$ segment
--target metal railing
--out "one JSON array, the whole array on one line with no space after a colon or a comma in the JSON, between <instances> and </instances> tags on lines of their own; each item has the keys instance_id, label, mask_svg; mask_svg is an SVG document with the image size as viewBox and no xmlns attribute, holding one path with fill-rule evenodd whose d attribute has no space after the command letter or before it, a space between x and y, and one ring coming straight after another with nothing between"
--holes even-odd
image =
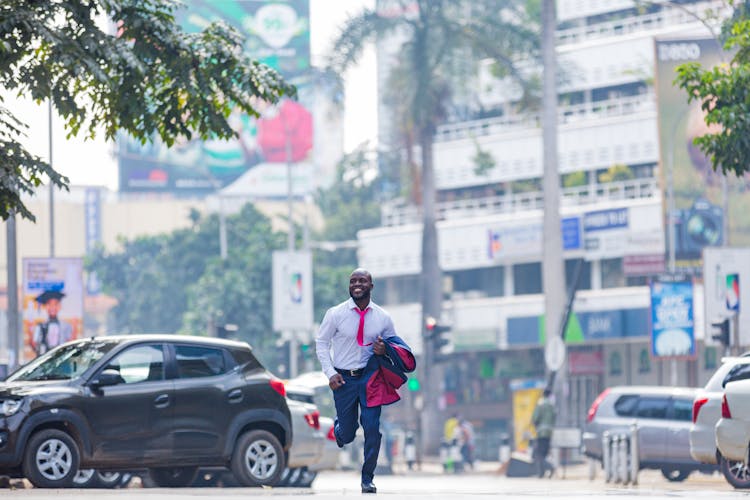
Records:
<instances>
[{"instance_id":1,"label":"metal railing","mask_svg":"<svg viewBox=\"0 0 750 500\"><path fill-rule=\"evenodd\" d=\"M438 220L442 220L494 214L513 213L544 208L544 196L542 191L452 200L437 202L436 207ZM570 206L592 204L604 201L653 198L660 194L658 182L655 178L646 178L602 184L590 185L560 189L561 206ZM381 222L383 226L395 226L421 222L421 208L399 199L383 204L381 208Z\"/></svg>"},{"instance_id":2,"label":"metal railing","mask_svg":"<svg viewBox=\"0 0 750 500\"><path fill-rule=\"evenodd\" d=\"M721 0L711 0L680 8L665 6L663 10L653 13L641 15L589 25L560 30L556 32L557 45L572 44L594 39L610 37L663 28L683 24L700 22L698 18L709 10L720 13L727 9L726 3Z\"/></svg>"},{"instance_id":3,"label":"metal railing","mask_svg":"<svg viewBox=\"0 0 750 500\"><path fill-rule=\"evenodd\" d=\"M559 119L561 124L571 123L586 120L590 120L629 115L642 111L655 109L655 98L653 92L648 92L640 95L614 98L608 100L560 106L558 112ZM438 127L434 138L435 142L441 142L483 136L527 128L539 128L540 118L538 114L528 114L496 117L450 124L445 124Z\"/></svg>"},{"instance_id":4,"label":"metal railing","mask_svg":"<svg viewBox=\"0 0 750 500\"><path fill-rule=\"evenodd\" d=\"M638 473L640 468L637 425L633 424L629 429L616 432L604 431L602 438L602 461L606 483L612 482L626 485L631 484L636 485L638 481Z\"/></svg>"}]
</instances>

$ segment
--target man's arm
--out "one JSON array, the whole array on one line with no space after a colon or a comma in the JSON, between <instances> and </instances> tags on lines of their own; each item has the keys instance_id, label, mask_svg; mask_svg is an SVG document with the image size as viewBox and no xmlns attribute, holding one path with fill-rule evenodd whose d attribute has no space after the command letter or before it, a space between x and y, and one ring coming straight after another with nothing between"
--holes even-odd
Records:
<instances>
[{"instance_id":1,"label":"man's arm","mask_svg":"<svg viewBox=\"0 0 750 500\"><path fill-rule=\"evenodd\" d=\"M316 354L321 365L322 370L329 380L336 374L331 357L331 340L336 330L336 326L334 321L332 309L329 309L326 313L321 324L318 332L316 336Z\"/></svg>"}]
</instances>

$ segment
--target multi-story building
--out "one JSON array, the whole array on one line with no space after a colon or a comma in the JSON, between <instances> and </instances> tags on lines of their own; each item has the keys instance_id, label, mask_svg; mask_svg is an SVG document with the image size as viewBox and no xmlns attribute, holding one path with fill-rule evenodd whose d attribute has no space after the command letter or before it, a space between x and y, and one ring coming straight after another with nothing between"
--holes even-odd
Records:
<instances>
[{"instance_id":1,"label":"multi-story building","mask_svg":"<svg viewBox=\"0 0 750 500\"><path fill-rule=\"evenodd\" d=\"M452 352L444 363L441 401L446 415L458 411L477 425L481 453L495 457L498 436L512 426L512 386L521 379L544 380L542 266L543 210L560 210L567 286L578 273L577 293L567 334L568 408L565 425L580 425L591 402L604 387L621 384L701 384L715 370L717 347L704 345L701 288L696 286L695 319L698 356L691 360L663 360L650 357L650 294L647 280L665 270L664 188L660 172L656 99L653 85L654 39L708 34L704 14L722 9L723 1L649 2L648 8L637 8L631 0L558 0L557 53L564 77L559 89L559 170L564 183L559 207L545 207L540 185L543 170L541 129L538 116L512 113L513 88L489 76L489 70L479 73L477 119L443 124L436 132L434 151L438 206L439 259L443 274L443 321L451 324ZM382 205L382 227L359 232L359 264L371 270L378 283L376 299L391 311L400 334L421 352L422 316L419 301L421 222L419 208L401 199ZM478 148L493 155L495 166L485 172L478 171L472 159ZM617 172L626 172L624 180L615 181Z\"/></svg>"}]
</instances>

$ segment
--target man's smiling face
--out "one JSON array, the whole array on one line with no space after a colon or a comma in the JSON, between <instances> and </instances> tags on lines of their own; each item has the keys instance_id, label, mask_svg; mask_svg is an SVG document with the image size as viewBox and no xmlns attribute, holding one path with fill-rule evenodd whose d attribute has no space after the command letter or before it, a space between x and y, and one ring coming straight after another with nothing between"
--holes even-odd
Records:
<instances>
[{"instance_id":1,"label":"man's smiling face","mask_svg":"<svg viewBox=\"0 0 750 500\"><path fill-rule=\"evenodd\" d=\"M356 270L350 275L349 288L350 296L355 300L365 299L370 297L370 293L373 287L372 280L370 274L364 271Z\"/></svg>"}]
</instances>

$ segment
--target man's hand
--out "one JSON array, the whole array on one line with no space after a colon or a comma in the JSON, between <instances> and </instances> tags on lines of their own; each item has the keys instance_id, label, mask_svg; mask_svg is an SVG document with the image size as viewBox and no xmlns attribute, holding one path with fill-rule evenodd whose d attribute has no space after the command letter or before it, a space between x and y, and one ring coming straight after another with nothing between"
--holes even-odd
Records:
<instances>
[{"instance_id":1,"label":"man's hand","mask_svg":"<svg viewBox=\"0 0 750 500\"><path fill-rule=\"evenodd\" d=\"M375 355L383 355L386 353L386 349L385 344L382 338L383 337L378 336L376 341L374 342L373 347L373 351Z\"/></svg>"},{"instance_id":2,"label":"man's hand","mask_svg":"<svg viewBox=\"0 0 750 500\"><path fill-rule=\"evenodd\" d=\"M335 373L329 380L329 387L334 391L345 384L343 377L340 373Z\"/></svg>"}]
</instances>

